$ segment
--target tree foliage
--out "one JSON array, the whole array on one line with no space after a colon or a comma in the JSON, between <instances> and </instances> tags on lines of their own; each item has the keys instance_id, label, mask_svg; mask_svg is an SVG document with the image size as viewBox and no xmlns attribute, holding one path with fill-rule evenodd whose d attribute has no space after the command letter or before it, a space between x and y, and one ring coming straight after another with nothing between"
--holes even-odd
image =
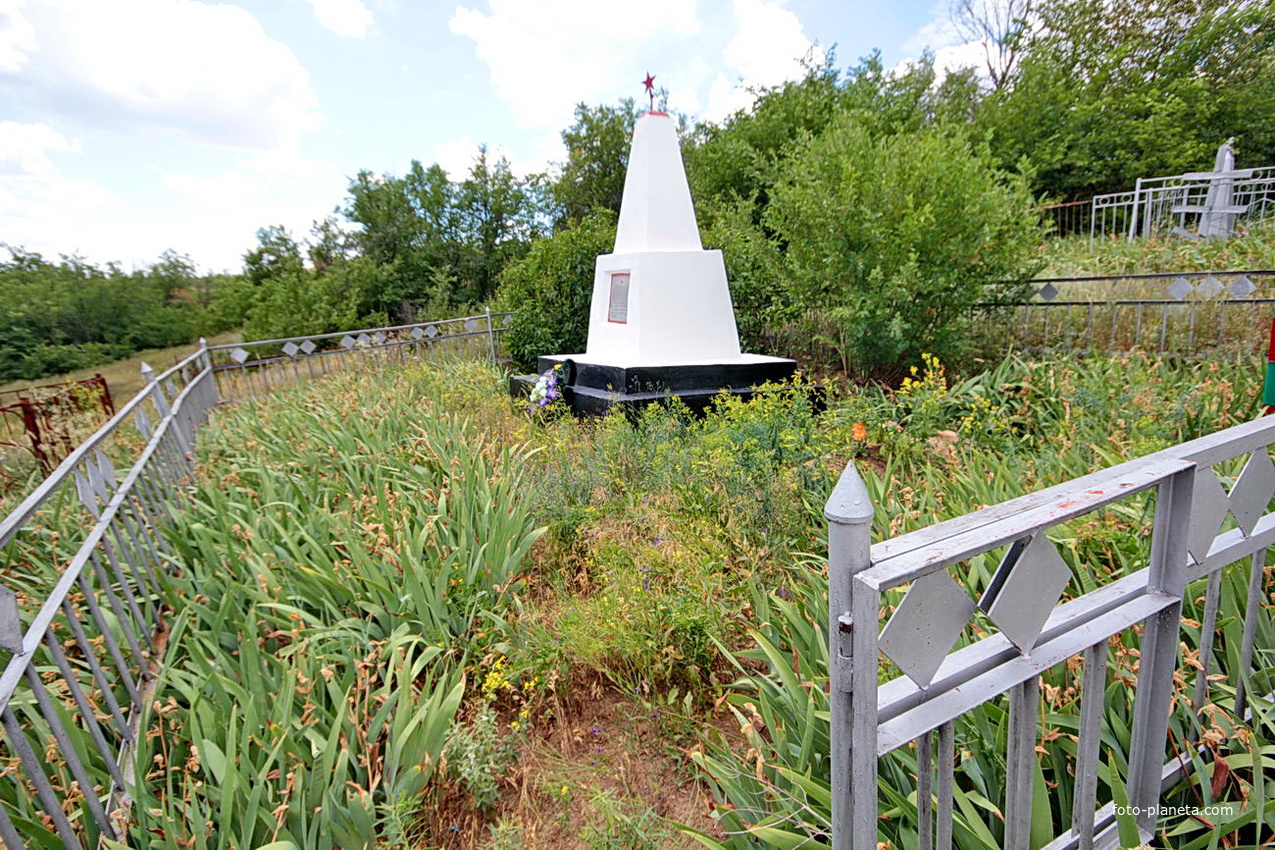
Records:
<instances>
[{"instance_id":1,"label":"tree foliage","mask_svg":"<svg viewBox=\"0 0 1275 850\"><path fill-rule=\"evenodd\" d=\"M957 25L985 43L984 67L937 74L932 55L892 70L875 53L840 71L833 54L808 62L804 78L757 91L753 104L718 123L681 124L685 162L705 246L723 249L743 342L752 350L779 354L810 353L811 340L822 340L844 365L882 370L909 365L926 349L950 359L962 350L990 295L992 282L1020 280L1035 267L1028 245L1039 236L1032 205L1131 188L1136 178L1208 168L1218 143L1233 136L1242 166L1275 164L1275 0L950 0ZM537 355L583 349L594 255L608 251L623 192L631 131L643 105L628 98L611 105L579 105L562 136L567 158L547 175L515 176L508 162L480 147L468 172L454 180L441 166L413 161L402 176L361 171L350 181L345 201L302 242L278 227L265 227L245 259L244 276L209 282L174 255L133 276L67 259L59 266L18 252L0 272L7 313L0 317L0 350L11 353L8 369L30 372L56 348L63 362L190 335L193 329L242 323L248 336L279 336L445 317L500 301L520 314L510 337L524 366Z\"/></svg>"},{"instance_id":2,"label":"tree foliage","mask_svg":"<svg viewBox=\"0 0 1275 850\"><path fill-rule=\"evenodd\" d=\"M355 251L385 272L380 288L365 293L373 312L388 314L395 321L414 321L425 304L447 310L485 302L494 296L503 265L524 254L531 241L545 231L547 194L542 177L516 178L504 157L490 157L484 147L480 147L466 179L454 184L437 163L426 168L414 160L404 177L360 172L350 184L348 198L342 212L354 228L350 238ZM447 281L448 298L439 298L438 281Z\"/></svg>"},{"instance_id":3,"label":"tree foliage","mask_svg":"<svg viewBox=\"0 0 1275 850\"><path fill-rule=\"evenodd\" d=\"M962 354L985 303L1012 298L1014 289L992 285L1030 276L1040 229L1029 212L1032 200L1025 178L998 170L986 147L953 130L910 131L875 137L849 112L820 136L802 144L784 165L765 219L787 246L794 300L825 325L824 338L838 349L846 369L875 370L918 361L923 352L949 359Z\"/></svg>"},{"instance_id":4,"label":"tree foliage","mask_svg":"<svg viewBox=\"0 0 1275 850\"><path fill-rule=\"evenodd\" d=\"M1082 199L1098 193L1131 189L1137 177L1170 175L1210 167L1218 144L1233 136L1242 161L1251 165L1275 164L1275 116L1268 107L1275 99L1275 1L1261 0L1049 0L1036 5L1031 30L1017 65L1002 88L987 97L978 120L992 132L993 148L1004 164L1029 159L1035 167L1037 192L1061 199Z\"/></svg>"},{"instance_id":5,"label":"tree foliage","mask_svg":"<svg viewBox=\"0 0 1275 850\"><path fill-rule=\"evenodd\" d=\"M526 256L506 269L499 299L501 309L514 311L514 321L506 333L505 342L516 369L533 370L538 356L582 352L586 347L596 257L611 251L615 241L616 219L609 211L603 210L579 222L574 222L551 236L537 241Z\"/></svg>"},{"instance_id":6,"label":"tree foliage","mask_svg":"<svg viewBox=\"0 0 1275 850\"><path fill-rule=\"evenodd\" d=\"M812 339L847 369L879 372L917 361L924 350L954 359L965 346L988 284L1025 277L1031 270L1030 251L1039 235L1025 179L998 167L975 123L980 93L973 71L954 72L938 82L930 56L896 73L887 72L876 55L842 75L828 62L809 68L805 79L762 92L752 109L735 115L719 127L700 127L687 150L688 169L706 245L724 250L742 340L751 350L786 355L814 353Z\"/></svg>"},{"instance_id":7,"label":"tree foliage","mask_svg":"<svg viewBox=\"0 0 1275 850\"><path fill-rule=\"evenodd\" d=\"M216 333L228 326L224 317L209 309L215 294L228 280L198 276L189 258L169 250L150 266L128 274L113 264L102 269L76 257L63 257L55 263L35 253L9 247L9 259L0 263L0 381L33 380L105 362L145 349L167 347L192 341L200 335Z\"/></svg>"},{"instance_id":8,"label":"tree foliage","mask_svg":"<svg viewBox=\"0 0 1275 850\"><path fill-rule=\"evenodd\" d=\"M598 211L607 210L618 215L623 193L631 137L636 120L641 111L632 98L626 98L616 106L578 104L575 109L575 122L561 134L568 156L553 187L553 195L557 203L561 226L581 220Z\"/></svg>"}]
</instances>

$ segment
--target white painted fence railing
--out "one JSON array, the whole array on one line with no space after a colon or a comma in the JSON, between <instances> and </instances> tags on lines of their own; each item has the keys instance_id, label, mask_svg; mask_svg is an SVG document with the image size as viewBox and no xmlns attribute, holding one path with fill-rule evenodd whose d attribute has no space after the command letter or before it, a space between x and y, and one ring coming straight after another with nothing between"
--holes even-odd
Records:
<instances>
[{"instance_id":1,"label":"white painted fence railing","mask_svg":"<svg viewBox=\"0 0 1275 850\"><path fill-rule=\"evenodd\" d=\"M131 753L140 734L147 697L163 647L168 577L174 565L162 533L192 474L194 433L216 403L214 376L207 351L203 348L158 376L148 371L148 384L105 425L77 449L0 524L0 569L7 585L0 587L0 716L4 729L0 755L8 764L0 791L0 839L6 847L44 846L57 839L66 847L95 846L101 838L123 839L119 817L132 777ZM121 479L104 449L131 421L143 446ZM63 541L66 523L45 524L42 513L74 514L77 510L75 495L89 525L82 539Z\"/></svg>"},{"instance_id":2,"label":"white painted fence railing","mask_svg":"<svg viewBox=\"0 0 1275 850\"><path fill-rule=\"evenodd\" d=\"M492 313L489 309L479 315L421 323L213 346L209 348L221 398L230 402L266 394L276 386L356 366L402 362L430 351L499 359L500 337L512 322L512 313Z\"/></svg>"},{"instance_id":3,"label":"white painted fence railing","mask_svg":"<svg viewBox=\"0 0 1275 850\"><path fill-rule=\"evenodd\" d=\"M1275 167L1268 166L1219 174L1201 172L1154 178L1138 178L1134 191L1097 195L1092 198L1089 219L1090 237L1123 237L1130 240L1192 233L1192 229L1208 231L1203 221L1211 214L1224 216L1241 227L1255 224L1275 214ZM1212 206L1217 183L1225 183L1227 200L1226 206Z\"/></svg>"}]
</instances>

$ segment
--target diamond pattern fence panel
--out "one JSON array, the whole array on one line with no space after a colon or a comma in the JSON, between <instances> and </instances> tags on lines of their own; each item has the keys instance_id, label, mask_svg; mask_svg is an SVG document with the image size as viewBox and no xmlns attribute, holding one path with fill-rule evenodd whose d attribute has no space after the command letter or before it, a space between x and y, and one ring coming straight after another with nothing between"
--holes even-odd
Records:
<instances>
[{"instance_id":1,"label":"diamond pattern fence panel","mask_svg":"<svg viewBox=\"0 0 1275 850\"><path fill-rule=\"evenodd\" d=\"M1275 270L1215 271L1085 278L1033 280L1034 296L1002 313L1003 321L988 324L987 341L990 347L1013 347L1024 351L1059 350L1070 352L1168 352L1186 355L1221 353L1260 354L1266 349L1275 301Z\"/></svg>"},{"instance_id":2,"label":"diamond pattern fence panel","mask_svg":"<svg viewBox=\"0 0 1275 850\"><path fill-rule=\"evenodd\" d=\"M347 369L372 368L433 356L448 355L486 358L499 362L502 356L502 337L512 320L512 314L486 311L482 315L414 324L214 346L209 348L221 401L238 401L262 396L283 385Z\"/></svg>"},{"instance_id":3,"label":"diamond pattern fence panel","mask_svg":"<svg viewBox=\"0 0 1275 850\"><path fill-rule=\"evenodd\" d=\"M833 823L831 844L837 848L877 847L879 819L889 804L877 794L883 761L903 752L915 752L914 795L919 848L951 848L954 828L967 828L980 811L954 811L963 740L988 733L987 717L1001 717L1006 784L978 827L1010 849L1041 845L1032 797L1043 789L1037 755L1058 748L1059 735L1040 725L1042 692L1052 700L1065 690L1080 700L1073 737L1060 759L1075 782L1064 829L1046 844L1051 849L1116 846L1120 827L1117 806L1128 811L1143 842L1151 838L1161 797L1211 752L1199 743L1202 717L1215 700L1227 700L1244 717L1256 654L1275 651L1265 584L1265 551L1275 540L1274 417L1240 426L1023 497L873 545L870 538L874 511L854 466L848 467L828 503ZM1084 547L1085 528L1123 523L1135 569L1113 570L1101 553ZM1227 626L1240 651L1215 654L1223 579L1231 588L1245 588L1239 622ZM1130 741L1124 759L1108 752L1112 718L1128 718ZM1196 620L1182 616L1184 601L1203 612Z\"/></svg>"},{"instance_id":4,"label":"diamond pattern fence panel","mask_svg":"<svg viewBox=\"0 0 1275 850\"><path fill-rule=\"evenodd\" d=\"M499 336L509 324L509 315L488 313L456 320L202 348L158 376L145 364L146 387L76 449L0 525L0 762L0 847L98 847L104 839L124 841L135 744L148 728L148 709L164 653L171 614L170 575L177 566L163 532L193 479L197 431L219 403L253 397L287 382L346 368L375 368L436 352L496 359ZM77 519L80 533L67 534L67 516ZM56 518L59 535L50 534Z\"/></svg>"},{"instance_id":5,"label":"diamond pattern fence panel","mask_svg":"<svg viewBox=\"0 0 1275 850\"><path fill-rule=\"evenodd\" d=\"M164 600L173 563L162 531L194 471L194 434L217 402L212 363L204 348L160 375L144 366L145 388L76 449L0 525L0 663L0 755L7 767L0 776L0 844L6 847L100 847L103 838L120 840L133 771L131 752L145 729L143 720L171 617ZM79 518L80 533L70 532L66 517ZM118 465L127 444L136 451Z\"/></svg>"}]
</instances>

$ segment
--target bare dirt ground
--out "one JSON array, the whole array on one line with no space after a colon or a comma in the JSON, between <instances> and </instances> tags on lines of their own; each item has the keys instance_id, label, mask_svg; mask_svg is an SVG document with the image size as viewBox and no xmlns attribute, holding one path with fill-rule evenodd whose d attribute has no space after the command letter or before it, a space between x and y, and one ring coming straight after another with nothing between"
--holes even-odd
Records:
<instances>
[{"instance_id":1,"label":"bare dirt ground","mask_svg":"<svg viewBox=\"0 0 1275 850\"><path fill-rule=\"evenodd\" d=\"M703 846L670 824L669 820L717 837L724 837L710 815L714 804L709 788L696 776L696 769L679 743L693 745L692 736L681 731L681 718L676 729L649 708L600 681L576 683L568 700L552 700L521 749L517 762L506 775L502 800L486 817L468 810L433 834L445 840L448 850L479 848L573 849L578 848L694 848ZM739 734L724 708L711 718L727 734Z\"/></svg>"}]
</instances>

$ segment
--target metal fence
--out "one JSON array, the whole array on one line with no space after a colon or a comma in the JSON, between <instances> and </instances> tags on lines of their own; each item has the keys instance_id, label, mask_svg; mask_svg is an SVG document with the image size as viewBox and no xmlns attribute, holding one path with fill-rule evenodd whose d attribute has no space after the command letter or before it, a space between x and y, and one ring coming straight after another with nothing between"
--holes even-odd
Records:
<instances>
[{"instance_id":1,"label":"metal fence","mask_svg":"<svg viewBox=\"0 0 1275 850\"><path fill-rule=\"evenodd\" d=\"M500 359L500 338L512 321L513 313L493 313L489 309L480 315L430 322L208 347L222 400L239 400L267 393L279 385L348 368L400 363L423 356L426 352Z\"/></svg>"},{"instance_id":2,"label":"metal fence","mask_svg":"<svg viewBox=\"0 0 1275 850\"><path fill-rule=\"evenodd\" d=\"M1096 277L1039 279L1031 283L1037 289L1031 300L1013 307L1014 315L987 328L989 344L1023 349L1060 348L1075 352L1144 350L1187 354L1211 350L1248 353L1264 351L1269 337L1271 305L1275 303L1275 270L1209 271Z\"/></svg>"},{"instance_id":3,"label":"metal fence","mask_svg":"<svg viewBox=\"0 0 1275 850\"><path fill-rule=\"evenodd\" d=\"M148 384L101 428L76 449L0 525L0 722L0 844L9 848L41 846L94 847L104 838L123 839L134 779L132 755L138 736L144 734L151 691L166 645L175 561L163 534L194 475L196 431L218 404L261 395L286 383L344 369L403 362L431 350L499 358L498 338L509 323L509 314L486 314L446 321L211 347L205 346L158 376L145 366ZM136 453L123 477L116 473L119 452L130 445Z\"/></svg>"},{"instance_id":4,"label":"metal fence","mask_svg":"<svg viewBox=\"0 0 1275 850\"><path fill-rule=\"evenodd\" d=\"M30 454L46 475L73 450L77 441L114 414L114 406L106 380L100 373L91 378L33 387L21 390L0 392L0 448L14 448Z\"/></svg>"},{"instance_id":5,"label":"metal fence","mask_svg":"<svg viewBox=\"0 0 1275 850\"><path fill-rule=\"evenodd\" d=\"M1051 224L1051 234L1062 237L1091 234L1091 221L1094 209L1092 199L1046 205L1038 209L1043 220Z\"/></svg>"},{"instance_id":6,"label":"metal fence","mask_svg":"<svg viewBox=\"0 0 1275 850\"><path fill-rule=\"evenodd\" d=\"M1259 619L1265 548L1275 541L1275 515L1265 512L1275 494L1275 469L1267 447L1275 442L1275 418L1248 424L1013 501L871 546L872 507L853 467L848 468L829 502L835 847L875 847L877 759L915 740L921 749L922 846L949 846L956 720L982 702L1011 694L1005 847L1027 847L1040 673L1080 655L1085 659L1076 800L1071 827L1051 848L1101 846L1115 831L1114 801L1098 800L1098 743L1109 636L1143 628L1127 799L1149 808L1183 767L1163 757L1175 676L1190 680L1196 708L1214 693L1212 645L1222 573L1249 557L1241 669L1220 671L1242 685L1260 637L1264 647L1272 627ZM0 650L8 656L0 680L5 769L0 784L0 839L13 848L57 842L78 848L124 834L133 744L143 728L149 688L164 650L169 577L177 567L161 532L192 476L197 429L220 400L243 398L338 368L407 360L436 345L495 357L504 315L486 315L445 322L204 348L156 377L0 524L7 587L0 588ZM1047 532L1075 518L1150 492L1155 501L1147 567L1060 603L1070 575ZM976 604L947 571L954 565L1007 546L1007 553L980 604L989 635L950 651L975 613ZM1183 590L1196 581L1208 582L1196 667L1178 663ZM121 479L101 447L109 437L130 427L136 430L138 456ZM88 528L81 540L59 540L52 520L64 527L78 497ZM903 584L911 584L882 632L877 627L885 596ZM1213 470L1249 456L1228 493ZM903 672L878 687L880 650Z\"/></svg>"},{"instance_id":7,"label":"metal fence","mask_svg":"<svg viewBox=\"0 0 1275 850\"><path fill-rule=\"evenodd\" d=\"M1165 757L1173 701L1187 702L1193 715L1228 687L1242 718L1255 650L1275 650L1275 626L1263 612L1265 551L1275 540L1275 513L1267 512L1275 492L1275 469L1268 447L1275 442L1275 418L1266 418L886 541L870 544L873 507L853 465L847 468L826 506L829 529L833 840L836 849L878 846L878 759L916 744L919 848L952 846L954 766L963 720L982 705L1008 699L1003 844L1011 850L1029 847L1037 749L1043 745L1038 712L1041 676L1084 659L1074 765L1075 788L1068 829L1047 845L1051 850L1115 846L1120 785L1144 842L1155 828L1157 802L1195 759ZM1145 567L1102 584L1103 575L1082 560L1074 574L1050 538L1068 523L1140 497L1153 503L1154 514L1145 543ZM1099 795L1100 746L1104 733L1104 693L1108 684L1108 640L1116 635L1134 643L1140 637L1126 782L1111 776L1120 765L1109 764L1105 792ZM1242 637L1238 663L1225 670L1213 652L1223 574L1246 569ZM953 577L952 568L1004 552L979 601ZM1201 623L1182 619L1184 593L1198 582L1206 583ZM1179 643L1195 645L1190 658L1179 658ZM1066 587L1091 588L1063 601ZM1220 483L1244 464L1228 490ZM880 653L891 667L883 685Z\"/></svg>"},{"instance_id":8,"label":"metal fence","mask_svg":"<svg viewBox=\"0 0 1275 850\"><path fill-rule=\"evenodd\" d=\"M161 531L192 472L194 431L217 401L208 352L201 350L157 377L152 372L148 384L104 426L71 453L48 478L0 523L0 542L6 586L0 588L0 656L6 659L0 678L0 715L6 776L0 789L0 838L10 849L59 840L67 847L92 846L102 837L121 838L120 812L126 806L131 774L130 758L164 639L165 589L172 564ZM141 445L136 459L121 479L103 447L131 425ZM64 539L69 522L59 520L76 513L75 496L84 511L82 539Z\"/></svg>"},{"instance_id":9,"label":"metal fence","mask_svg":"<svg viewBox=\"0 0 1275 850\"><path fill-rule=\"evenodd\" d=\"M1099 195L1092 198L1088 224L1090 236L1137 238L1161 237L1171 234L1190 237L1197 234L1190 228L1202 229L1200 220L1209 213L1227 217L1228 225L1241 228L1275 214L1275 166L1215 174L1204 172L1156 178L1138 178L1134 191ZM1216 192L1218 183L1225 183L1227 204L1220 206L1210 204L1210 192Z\"/></svg>"}]
</instances>

